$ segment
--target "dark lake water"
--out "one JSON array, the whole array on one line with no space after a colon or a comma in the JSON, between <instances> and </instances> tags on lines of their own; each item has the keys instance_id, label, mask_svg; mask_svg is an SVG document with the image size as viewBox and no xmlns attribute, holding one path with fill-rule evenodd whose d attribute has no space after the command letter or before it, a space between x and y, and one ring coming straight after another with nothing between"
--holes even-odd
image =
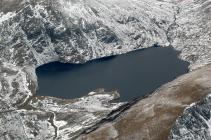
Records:
<instances>
[{"instance_id":1,"label":"dark lake water","mask_svg":"<svg viewBox=\"0 0 211 140\"><path fill-rule=\"evenodd\" d=\"M36 71L37 73L39 85L38 95L47 96L51 96L65 98L74 98L81 97L88 94L89 92L99 88L104 88L108 91L114 90L118 90L121 96L120 101L128 101L134 98L139 97L145 95L154 90L163 84L168 82L183 74L188 72L188 67L189 63L183 61L177 58L177 55L180 53L169 47L164 48L160 47L153 47L148 49L140 50L118 56L105 58L94 60L84 64L65 64L57 62L50 63L39 67Z\"/></svg>"}]
</instances>

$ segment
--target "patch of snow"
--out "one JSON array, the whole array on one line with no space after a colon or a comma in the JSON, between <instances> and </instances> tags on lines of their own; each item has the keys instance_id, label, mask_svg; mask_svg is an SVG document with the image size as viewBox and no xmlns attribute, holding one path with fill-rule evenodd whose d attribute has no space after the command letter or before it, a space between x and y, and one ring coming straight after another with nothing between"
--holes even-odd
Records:
<instances>
[{"instance_id":1,"label":"patch of snow","mask_svg":"<svg viewBox=\"0 0 211 140\"><path fill-rule=\"evenodd\" d=\"M0 14L0 23L1 25L4 21L8 20L16 15L17 14L13 12L9 12L5 14L2 12Z\"/></svg>"},{"instance_id":2,"label":"patch of snow","mask_svg":"<svg viewBox=\"0 0 211 140\"><path fill-rule=\"evenodd\" d=\"M67 122L62 120L60 121L54 121L54 123L58 128L66 125L67 123Z\"/></svg>"},{"instance_id":3,"label":"patch of snow","mask_svg":"<svg viewBox=\"0 0 211 140\"><path fill-rule=\"evenodd\" d=\"M211 136L211 120L210 118L207 122L208 127L209 129L208 128L210 136Z\"/></svg>"},{"instance_id":4,"label":"patch of snow","mask_svg":"<svg viewBox=\"0 0 211 140\"><path fill-rule=\"evenodd\" d=\"M97 93L95 92L91 91L93 92L88 93L89 96L94 95Z\"/></svg>"}]
</instances>

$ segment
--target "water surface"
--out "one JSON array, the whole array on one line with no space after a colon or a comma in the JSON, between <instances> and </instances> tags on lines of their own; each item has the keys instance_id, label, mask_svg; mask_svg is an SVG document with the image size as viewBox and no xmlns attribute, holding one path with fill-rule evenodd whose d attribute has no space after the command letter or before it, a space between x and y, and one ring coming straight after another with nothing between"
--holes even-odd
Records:
<instances>
[{"instance_id":1,"label":"water surface","mask_svg":"<svg viewBox=\"0 0 211 140\"><path fill-rule=\"evenodd\" d=\"M105 58L94 60L84 64L64 64L59 62L55 62L44 65L39 67L36 71L37 73L39 86L38 95L47 96L51 96L65 98L76 98L81 97L94 90L100 88L104 88L109 91L114 90L118 90L121 96L120 100L124 101L128 101L134 98L142 96L154 90L163 84L168 82L183 74L188 72L188 63L177 58L177 56L179 53L172 48L168 47L164 48L160 47L154 47L146 49L135 51L130 53L118 56Z\"/></svg>"}]
</instances>

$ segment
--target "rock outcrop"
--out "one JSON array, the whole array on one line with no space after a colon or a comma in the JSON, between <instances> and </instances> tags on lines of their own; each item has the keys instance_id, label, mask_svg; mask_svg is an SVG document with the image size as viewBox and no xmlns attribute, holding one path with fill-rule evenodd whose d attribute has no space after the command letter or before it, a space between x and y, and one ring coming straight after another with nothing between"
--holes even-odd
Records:
<instances>
[{"instance_id":1,"label":"rock outcrop","mask_svg":"<svg viewBox=\"0 0 211 140\"><path fill-rule=\"evenodd\" d=\"M184 113L177 119L175 124L172 129L170 135L170 139L175 140L210 140L211 138L211 133L210 135L211 129L211 124L210 122L211 116L210 112L211 108L210 103L211 105L211 99L209 94L206 98L201 101L198 102L193 104L189 107L185 109Z\"/></svg>"}]
</instances>

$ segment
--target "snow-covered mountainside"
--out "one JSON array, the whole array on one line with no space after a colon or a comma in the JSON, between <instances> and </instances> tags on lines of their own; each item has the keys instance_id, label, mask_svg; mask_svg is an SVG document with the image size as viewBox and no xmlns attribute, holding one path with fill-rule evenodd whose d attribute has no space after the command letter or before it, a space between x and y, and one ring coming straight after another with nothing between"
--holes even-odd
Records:
<instances>
[{"instance_id":1,"label":"snow-covered mountainside","mask_svg":"<svg viewBox=\"0 0 211 140\"><path fill-rule=\"evenodd\" d=\"M193 104L185 110L182 116L178 118L173 128L172 127L170 138L173 140L210 140L211 138L211 97L209 94L205 99L195 104Z\"/></svg>"},{"instance_id":2,"label":"snow-covered mountainside","mask_svg":"<svg viewBox=\"0 0 211 140\"><path fill-rule=\"evenodd\" d=\"M22 105L17 108L8 106L5 101L0 101L1 105L0 112L0 139L3 140L27 140L31 139L42 140L50 140L54 139L61 140L67 140L72 139L77 136L85 130L93 126L98 123L114 110L118 109L124 103L110 103L110 101L116 98L118 94L114 92L110 93L107 93L102 90L101 91L93 92L89 95L85 97L77 99L67 100L50 97L35 97L26 103Z\"/></svg>"},{"instance_id":3,"label":"snow-covered mountainside","mask_svg":"<svg viewBox=\"0 0 211 140\"><path fill-rule=\"evenodd\" d=\"M169 26L173 23L174 11L173 12L174 5L169 3L152 0L150 1L144 1L114 0L102 1L104 0L58 0L54 1L50 0L37 0L21 1L14 5L13 4L15 0L9 1L3 0L0 11L0 35L1 57L6 58L8 62L20 65L27 65L34 64L37 66L52 61L58 60L73 63L81 63L89 60L111 55L124 53L136 49L150 47L156 44L164 46L169 44L166 34Z\"/></svg>"},{"instance_id":4,"label":"snow-covered mountainside","mask_svg":"<svg viewBox=\"0 0 211 140\"><path fill-rule=\"evenodd\" d=\"M120 103L111 103L109 102L117 96L115 92L108 94L101 90L96 93L79 99L67 100L58 99L50 97L40 97L36 96L37 84L37 79L35 73L35 68L43 64L53 61L59 61L67 63L83 63L87 61L101 57L125 53L134 50L150 47L156 44L165 47L172 46L176 49L181 51L181 58L191 63L190 71L210 63L211 59L210 43L211 31L211 22L210 18L211 10L211 0L0 0L0 101L1 105L0 110L0 123L1 121L0 133L1 139L68 139L79 135L85 129L94 125L104 118L111 112L124 104Z\"/></svg>"},{"instance_id":5,"label":"snow-covered mountainside","mask_svg":"<svg viewBox=\"0 0 211 140\"><path fill-rule=\"evenodd\" d=\"M190 68L191 70L196 69L205 65L209 64L211 61L211 39L210 41L211 35L211 0L178 0L174 3L176 3L178 12L175 17L175 24L171 26L171 27L168 33L169 38L171 38L171 43L174 48L181 51L181 53L180 57L185 60L190 62L191 63Z\"/></svg>"}]
</instances>

